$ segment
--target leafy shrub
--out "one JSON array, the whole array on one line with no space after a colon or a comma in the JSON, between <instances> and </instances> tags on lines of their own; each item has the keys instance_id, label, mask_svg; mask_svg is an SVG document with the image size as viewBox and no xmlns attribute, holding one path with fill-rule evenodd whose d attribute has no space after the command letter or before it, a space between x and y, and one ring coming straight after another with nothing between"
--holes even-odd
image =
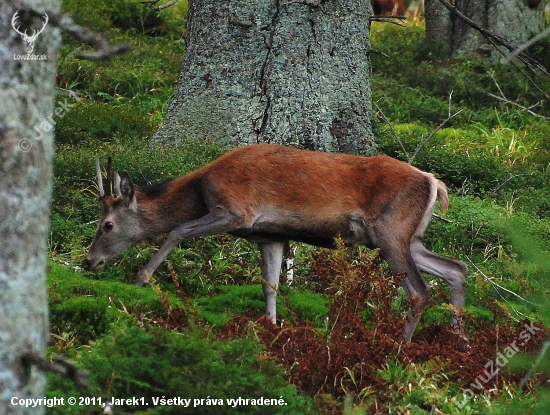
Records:
<instances>
[{"instance_id":1,"label":"leafy shrub","mask_svg":"<svg viewBox=\"0 0 550 415\"><path fill-rule=\"evenodd\" d=\"M122 399L142 396L149 405L137 407L129 405L115 408L117 414L135 413L138 408L142 414L178 414L182 413L203 414L206 410L212 414L234 413L235 409L227 404L226 399L247 398L284 398L285 406L238 406L238 413L253 414L313 413L311 399L300 394L293 385L288 385L281 370L272 359L257 359L260 348L255 342L245 339L226 341L217 341L210 335L204 335L201 329L179 333L169 332L153 327L139 328L132 324L117 324L87 351L78 356L80 367L90 370L90 382L94 387L94 396L111 396ZM200 398L223 399L223 405L194 407L193 402L187 409L180 406L153 406L153 399L158 397L195 399ZM71 386L58 381L53 385L58 398L71 392ZM62 412L51 411L52 414L81 412L66 412L68 408L61 408Z\"/></svg>"}]
</instances>

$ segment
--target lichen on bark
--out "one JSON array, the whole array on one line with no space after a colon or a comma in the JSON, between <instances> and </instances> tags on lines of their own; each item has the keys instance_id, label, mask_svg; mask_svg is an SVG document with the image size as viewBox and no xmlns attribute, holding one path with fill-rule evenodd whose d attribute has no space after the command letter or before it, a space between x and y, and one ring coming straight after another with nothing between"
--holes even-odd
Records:
<instances>
[{"instance_id":1,"label":"lichen on bark","mask_svg":"<svg viewBox=\"0 0 550 415\"><path fill-rule=\"evenodd\" d=\"M279 143L313 149L364 154L372 152L375 148L371 125L371 103L369 50L370 2L361 0L322 1L317 4L276 0L262 0L218 2L213 0L189 1L189 19L186 52L178 85L163 124L153 139L153 143L176 143L191 138L218 140L232 146L261 142Z\"/></svg>"}]
</instances>

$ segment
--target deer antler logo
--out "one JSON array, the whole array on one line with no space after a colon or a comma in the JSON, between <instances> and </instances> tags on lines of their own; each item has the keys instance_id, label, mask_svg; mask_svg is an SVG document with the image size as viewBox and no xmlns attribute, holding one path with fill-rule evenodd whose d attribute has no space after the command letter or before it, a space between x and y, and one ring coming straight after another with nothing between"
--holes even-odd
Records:
<instances>
[{"instance_id":1,"label":"deer antler logo","mask_svg":"<svg viewBox=\"0 0 550 415\"><path fill-rule=\"evenodd\" d=\"M21 35L22 38L25 43L25 49L28 54L32 54L38 36L45 28L49 20L48 16L45 12L44 16L45 22L40 30L33 30L33 34L31 36L27 35L27 29L24 33L19 30L20 25L16 27L16 21L19 16L19 11L17 11L13 16L11 23L13 28L17 33Z\"/></svg>"}]
</instances>

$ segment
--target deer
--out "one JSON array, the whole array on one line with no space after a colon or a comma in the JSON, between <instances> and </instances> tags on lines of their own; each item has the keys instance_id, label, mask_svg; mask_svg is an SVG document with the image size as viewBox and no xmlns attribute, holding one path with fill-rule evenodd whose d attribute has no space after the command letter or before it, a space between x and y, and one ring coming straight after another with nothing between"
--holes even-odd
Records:
<instances>
[{"instance_id":1,"label":"deer","mask_svg":"<svg viewBox=\"0 0 550 415\"><path fill-rule=\"evenodd\" d=\"M394 275L404 275L402 285L409 302L403 338L406 343L410 342L430 295L430 288L422 275L422 271L441 278L449 284L453 315L451 323L462 334L461 313L464 307L467 267L463 262L431 252L423 245L423 236L433 214L437 197L443 214L449 202L447 187L432 174L421 171L407 163L384 155L362 156L313 151L272 144L253 144L237 148L193 172L159 184L137 188L126 171L114 174L114 195L104 191L99 160L95 160L101 217L98 228L82 267L88 271L98 271L110 260L141 241L153 240L166 233L166 240L149 261L136 275L135 285L143 286L176 245L189 238L228 233L257 243L261 256L262 287L265 301L267 319L276 323L276 302L284 245L289 240L321 247L334 247L336 237L340 237L346 246L376 248Z\"/></svg>"},{"instance_id":2,"label":"deer","mask_svg":"<svg viewBox=\"0 0 550 415\"><path fill-rule=\"evenodd\" d=\"M16 26L16 22L19 15L19 11L16 11L13 16L11 23L13 28L22 38L25 43L25 49L28 54L32 54L34 49L35 43L38 37L42 32L45 28L49 20L47 13L44 14L44 22L42 28L38 30L33 30L33 35L27 35L27 29L25 32L21 32L19 29L20 26Z\"/></svg>"}]
</instances>

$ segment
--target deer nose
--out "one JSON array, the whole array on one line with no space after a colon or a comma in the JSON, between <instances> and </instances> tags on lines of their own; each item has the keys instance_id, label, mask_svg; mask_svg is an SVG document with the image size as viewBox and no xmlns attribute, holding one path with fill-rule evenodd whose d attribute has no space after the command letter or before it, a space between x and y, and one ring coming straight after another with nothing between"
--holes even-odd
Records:
<instances>
[{"instance_id":1,"label":"deer nose","mask_svg":"<svg viewBox=\"0 0 550 415\"><path fill-rule=\"evenodd\" d=\"M89 259L85 259L82 263L82 268L87 271L96 271L100 269L105 263L105 261L103 260L99 261L98 263L94 265Z\"/></svg>"}]
</instances>

